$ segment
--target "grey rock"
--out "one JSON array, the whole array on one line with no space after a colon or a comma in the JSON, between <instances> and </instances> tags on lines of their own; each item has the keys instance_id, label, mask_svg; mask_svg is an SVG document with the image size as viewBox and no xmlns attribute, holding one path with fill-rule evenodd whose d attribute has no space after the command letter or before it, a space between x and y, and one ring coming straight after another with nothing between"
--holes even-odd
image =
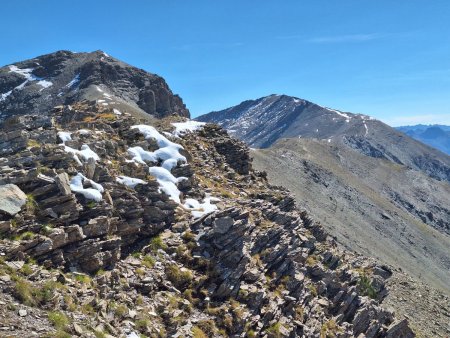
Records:
<instances>
[{"instance_id":1,"label":"grey rock","mask_svg":"<svg viewBox=\"0 0 450 338\"><path fill-rule=\"evenodd\" d=\"M5 185L0 185L0 212L8 215L13 216L19 212L20 212L22 207L26 204L27 198L26 194L17 186L13 184L7 184Z\"/></svg>"},{"instance_id":2,"label":"grey rock","mask_svg":"<svg viewBox=\"0 0 450 338\"><path fill-rule=\"evenodd\" d=\"M219 234L224 234L228 232L233 225L234 224L234 220L230 217L224 217L216 219L215 220L213 224L214 230L214 231Z\"/></svg>"}]
</instances>

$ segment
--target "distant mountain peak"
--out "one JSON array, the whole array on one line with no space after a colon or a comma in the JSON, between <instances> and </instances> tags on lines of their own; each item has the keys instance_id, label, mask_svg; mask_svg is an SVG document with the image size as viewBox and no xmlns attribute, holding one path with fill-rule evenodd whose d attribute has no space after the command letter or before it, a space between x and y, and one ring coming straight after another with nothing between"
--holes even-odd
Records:
<instances>
[{"instance_id":1,"label":"distant mountain peak","mask_svg":"<svg viewBox=\"0 0 450 338\"><path fill-rule=\"evenodd\" d=\"M158 117L174 114L188 117L189 113L180 97L173 94L163 78L127 64L115 58L100 50L87 53L79 53L63 50L8 65L0 68L0 121L11 115L19 115L29 113L43 114L55 106L85 100L96 100L105 105L117 105L126 110L141 114L148 114Z\"/></svg>"},{"instance_id":2,"label":"distant mountain peak","mask_svg":"<svg viewBox=\"0 0 450 338\"><path fill-rule=\"evenodd\" d=\"M195 118L199 121L217 123L226 129L234 136L242 140L254 148L269 148L282 139L306 138L328 143L343 145L368 156L387 160L396 164L402 164L423 171L435 179L450 181L450 159L442 153L403 134L380 121L363 114L355 114L321 106L306 100L291 96L274 94L254 100L248 100L234 106L221 111L217 111Z\"/></svg>"},{"instance_id":3,"label":"distant mountain peak","mask_svg":"<svg viewBox=\"0 0 450 338\"><path fill-rule=\"evenodd\" d=\"M349 113L321 106L300 98L286 95L273 94L254 100L249 100L224 110L214 112L198 117L197 120L205 122L212 122L220 124L237 137L243 140L253 147L262 148L269 147L280 138L293 137L309 137L319 139L327 139L341 135L347 135L350 128L355 135L367 136L369 132L369 124L379 122L365 115Z\"/></svg>"}]
</instances>

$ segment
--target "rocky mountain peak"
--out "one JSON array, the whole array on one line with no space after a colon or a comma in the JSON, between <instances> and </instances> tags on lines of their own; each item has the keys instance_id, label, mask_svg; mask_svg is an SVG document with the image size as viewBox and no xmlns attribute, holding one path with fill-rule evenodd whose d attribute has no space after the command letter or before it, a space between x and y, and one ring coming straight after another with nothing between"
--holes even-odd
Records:
<instances>
[{"instance_id":1,"label":"rocky mountain peak","mask_svg":"<svg viewBox=\"0 0 450 338\"><path fill-rule=\"evenodd\" d=\"M243 141L253 148L268 148L274 145L282 139L312 139L327 143L348 147L367 156L384 159L397 164L404 165L424 172L435 179L450 181L450 158L438 151L407 136L382 122L367 115L351 113L329 108L295 97L284 95L271 95L254 100L248 100L226 109L209 113L196 118L196 120L205 122L216 123L228 130L230 134Z\"/></svg>"},{"instance_id":2,"label":"rocky mountain peak","mask_svg":"<svg viewBox=\"0 0 450 338\"><path fill-rule=\"evenodd\" d=\"M129 112L137 116L151 115L158 118L174 114L189 118L189 112L178 95L173 94L163 78L127 64L110 56L102 51L96 51L89 53L76 53L68 51L58 51L53 53L5 66L0 69L0 121L12 115L18 115L26 113L44 114L55 106L62 104L70 104L84 100L91 100L110 107Z\"/></svg>"}]
</instances>

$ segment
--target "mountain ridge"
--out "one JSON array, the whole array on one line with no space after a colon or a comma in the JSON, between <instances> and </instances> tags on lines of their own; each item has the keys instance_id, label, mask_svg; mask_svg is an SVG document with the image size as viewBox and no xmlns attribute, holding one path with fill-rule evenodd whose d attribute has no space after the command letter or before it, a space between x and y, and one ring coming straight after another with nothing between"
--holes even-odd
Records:
<instances>
[{"instance_id":1,"label":"mountain ridge","mask_svg":"<svg viewBox=\"0 0 450 338\"><path fill-rule=\"evenodd\" d=\"M261 148L271 147L280 138L312 138L342 144L368 156L383 158L425 172L435 179L450 181L450 157L437 150L411 138L378 120L362 114L354 114L323 107L305 100L285 95L271 95L254 100L247 100L235 106L219 111L208 113L194 119L198 121L217 123L227 129L231 134L247 143L250 147Z\"/></svg>"},{"instance_id":2,"label":"mountain ridge","mask_svg":"<svg viewBox=\"0 0 450 338\"><path fill-rule=\"evenodd\" d=\"M112 57L101 51L86 53L75 53L67 51L58 51L31 59L0 67L0 121L12 115L19 115L25 112L32 113L44 113L55 106L85 100L96 100L105 106L110 105L119 109L129 111L140 116L148 114L158 117L162 117L172 113L189 117L189 112L179 96L173 94L165 81L162 77L132 66Z\"/></svg>"},{"instance_id":3,"label":"mountain ridge","mask_svg":"<svg viewBox=\"0 0 450 338\"><path fill-rule=\"evenodd\" d=\"M299 98L280 95L272 95L255 100L249 100L227 109L202 116L196 120L217 123L229 130L231 134L249 144L256 168L267 172L269 178L277 184L289 188L296 197L296 202L320 219L333 220L326 225L328 231L350 248L379 258L393 264L397 263L418 278L424 277L429 283L449 291L446 281L450 275L449 254L450 206L450 157L366 115L346 113L321 106ZM438 231L432 235L426 233L427 226ZM386 238L386 233L391 233L391 237Z\"/></svg>"}]
</instances>

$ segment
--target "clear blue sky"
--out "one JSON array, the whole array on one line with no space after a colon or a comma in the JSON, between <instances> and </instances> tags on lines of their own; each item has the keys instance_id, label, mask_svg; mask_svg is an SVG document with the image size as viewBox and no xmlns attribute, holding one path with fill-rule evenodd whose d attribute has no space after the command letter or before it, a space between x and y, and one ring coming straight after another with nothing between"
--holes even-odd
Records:
<instances>
[{"instance_id":1,"label":"clear blue sky","mask_svg":"<svg viewBox=\"0 0 450 338\"><path fill-rule=\"evenodd\" d=\"M369 114L394 125L422 123L450 123L450 0L421 1L411 0L309 0L207 1L183 0L137 1L93 0L89 1L47 0L1 0L1 27L0 64L3 65L62 49L77 51L91 51L100 49L117 58L164 77L174 92L181 95L193 116L234 105L246 99L256 98L273 93L286 94L304 98L322 105L346 111Z\"/></svg>"}]
</instances>

